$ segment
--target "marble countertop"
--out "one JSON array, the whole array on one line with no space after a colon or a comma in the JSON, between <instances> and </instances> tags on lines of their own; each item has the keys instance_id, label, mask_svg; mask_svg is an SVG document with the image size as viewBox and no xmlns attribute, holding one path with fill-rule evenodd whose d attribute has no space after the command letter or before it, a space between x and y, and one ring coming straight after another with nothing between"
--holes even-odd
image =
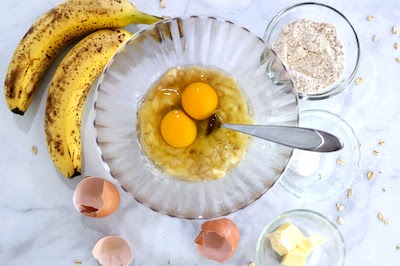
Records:
<instances>
[{"instance_id":1,"label":"marble countertop","mask_svg":"<svg viewBox=\"0 0 400 266\"><path fill-rule=\"evenodd\" d=\"M352 126L362 144L362 169L352 185L354 196L348 199L345 192L337 198L322 202L311 203L295 198L278 184L257 201L246 208L228 216L237 223L242 237L238 250L225 265L246 265L255 259L256 241L263 227L278 214L291 209L304 208L318 211L337 224L338 215L344 218L344 225L338 225L347 245L346 265L399 265L400 253L395 247L400 244L400 217L398 205L400 186L400 163L398 163L400 142L400 118L398 81L400 65L394 58L400 57L400 50L394 50L393 44L400 41L400 37L391 33L392 25L397 24L400 28L400 2L393 0L381 1L363 0L345 1L321 1L343 12L353 24L359 36L362 52L361 62L357 77L362 77L363 81L360 85L351 84L344 92L330 99L318 102L301 102L300 109L324 109L338 114ZM194 243L202 222L173 218L155 212L134 201L129 195L121 191L121 205L115 214L103 219L91 219L76 212L72 202L72 196L74 189L82 177L68 180L61 176L51 162L45 143L43 116L48 86L55 69L54 63L47 73L29 110L23 117L12 114L6 106L4 97L0 97L0 138L1 142L0 161L0 265L56 265L67 266L79 261L84 265L98 265L91 253L93 246L98 239L107 234L114 234L124 236L131 245L137 265L219 265L200 256ZM292 0L276 1L248 0L167 0L167 7L161 10L158 0L136 0L135 4L141 10L160 15L180 16L190 14L205 14L227 18L262 36L266 26L276 13L297 1ZM37 17L57 4L62 0L31 1L27 0L2 0L0 12L0 63L0 77L3 84L9 61L17 44ZM84 175L96 175L110 178L101 163L95 147L93 124L86 122L83 129L84 159ZM91 109L94 90L90 91L85 108L84 121L92 121L94 116ZM381 211L390 222L386 225L377 218ZM376 177L371 181L365 176L369 170L376 172ZM339 213L336 208L336 203L343 203L346 207ZM37 155L32 154L32 146L37 146ZM369 15L374 15L374 21L366 21ZM380 140L387 141L383 146L377 145ZM373 155L373 150L379 150L379 156ZM376 43L372 41L372 35L377 35Z\"/></svg>"}]
</instances>

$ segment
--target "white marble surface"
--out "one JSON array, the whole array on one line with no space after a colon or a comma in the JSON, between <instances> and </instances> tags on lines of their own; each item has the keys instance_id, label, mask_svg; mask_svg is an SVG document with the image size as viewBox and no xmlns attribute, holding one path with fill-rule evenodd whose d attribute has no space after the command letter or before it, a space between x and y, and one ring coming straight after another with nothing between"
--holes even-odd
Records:
<instances>
[{"instance_id":1,"label":"white marble surface","mask_svg":"<svg viewBox=\"0 0 400 266\"><path fill-rule=\"evenodd\" d=\"M295 198L278 185L250 206L229 216L240 228L242 239L236 253L225 265L244 265L255 260L256 241L264 225L278 214L291 209L306 208L319 211L335 223L339 214L334 205L339 202L344 204L345 208L340 214L346 222L338 227L343 234L347 247L346 265L400 265L400 250L396 250L396 245L400 245L400 218L398 205L400 186L400 165L397 161L399 157L400 139L399 82L400 64L394 60L400 56L400 50L394 51L393 45L400 37L391 33L391 26L396 23L400 27L400 3L396 0L379 1L367 0L342 1L329 0L324 2L340 10L350 19L358 33L361 42L362 56L360 68L357 76L363 77L363 83L357 86L353 83L347 90L334 98L316 103L302 103L301 108L321 108L337 113L352 125L362 144L362 170L352 186L355 194L350 200L344 193L337 198L326 202L308 203ZM198 233L202 221L190 221L168 217L152 211L136 202L128 195L121 191L122 199L120 208L108 218L94 219L84 217L75 211L72 202L73 191L81 177L68 181L57 172L47 153L43 127L44 106L49 82L55 69L55 63L47 73L31 106L24 117L14 115L7 109L4 98L0 96L0 144L0 265L66 265L74 265L75 260L81 260L83 265L98 265L91 253L92 247L98 239L107 234L116 234L125 237L132 247L137 265L218 265L199 256L193 241ZM261 36L267 24L277 12L287 6L297 2L293 0L277 1L249 0L167 0L167 9L160 9L158 0L135 0L138 8L155 14L177 16L189 14L205 14L229 18ZM0 78L3 83L8 64L16 46L31 24L39 15L58 4L61 0L32 1L28 0L2 0L0 12ZM102 166L95 148L91 106L93 94L93 89L87 100L84 119L84 175L97 175L110 178ZM370 170L383 170L372 182L367 179L365 174ZM389 225L382 224L376 216L381 211L390 221ZM38 155L33 155L31 149L32 145L38 146ZM366 20L367 15L374 15L375 19L371 23ZM387 141L382 147L377 144L381 138ZM375 148L381 152L379 156L372 155ZM378 37L377 42L372 42L372 37L375 33Z\"/></svg>"}]
</instances>

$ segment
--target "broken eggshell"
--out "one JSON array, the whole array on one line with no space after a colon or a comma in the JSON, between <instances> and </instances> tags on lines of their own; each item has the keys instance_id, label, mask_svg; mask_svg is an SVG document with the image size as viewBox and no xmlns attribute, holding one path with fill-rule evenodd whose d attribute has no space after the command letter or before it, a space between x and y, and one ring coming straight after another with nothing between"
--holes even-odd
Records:
<instances>
[{"instance_id":1,"label":"broken eggshell","mask_svg":"<svg viewBox=\"0 0 400 266\"><path fill-rule=\"evenodd\" d=\"M117 236L105 236L98 241L95 245L92 251L93 256L98 260L101 265L106 266L128 266L133 260L133 254L130 247L128 243L124 238Z\"/></svg>"},{"instance_id":2,"label":"broken eggshell","mask_svg":"<svg viewBox=\"0 0 400 266\"><path fill-rule=\"evenodd\" d=\"M202 224L202 229L195 241L199 252L202 256L222 263L229 259L235 252L238 246L240 239L240 233L238 228L234 222L226 218L208 221Z\"/></svg>"},{"instance_id":3,"label":"broken eggshell","mask_svg":"<svg viewBox=\"0 0 400 266\"><path fill-rule=\"evenodd\" d=\"M75 190L73 197L73 202L77 210L84 215L96 218L100 218L105 217L111 214L118 208L120 201L120 197L119 193L117 189L112 183L107 180L100 177L90 176L82 180L78 185Z\"/></svg>"}]
</instances>

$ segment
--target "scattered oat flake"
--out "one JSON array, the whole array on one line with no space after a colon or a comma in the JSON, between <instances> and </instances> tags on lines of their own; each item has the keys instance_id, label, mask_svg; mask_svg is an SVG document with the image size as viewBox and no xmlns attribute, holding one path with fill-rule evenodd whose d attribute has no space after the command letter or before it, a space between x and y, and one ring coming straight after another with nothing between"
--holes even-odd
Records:
<instances>
[{"instance_id":1,"label":"scattered oat flake","mask_svg":"<svg viewBox=\"0 0 400 266\"><path fill-rule=\"evenodd\" d=\"M381 140L377 143L381 146L383 146L385 144L385 140Z\"/></svg>"},{"instance_id":2,"label":"scattered oat flake","mask_svg":"<svg viewBox=\"0 0 400 266\"><path fill-rule=\"evenodd\" d=\"M370 180L374 179L375 175L373 171L369 171L367 174L367 178Z\"/></svg>"},{"instance_id":3,"label":"scattered oat flake","mask_svg":"<svg viewBox=\"0 0 400 266\"><path fill-rule=\"evenodd\" d=\"M381 213L378 213L378 217L380 221L384 221L385 219L385 218L383 214L384 213L379 212Z\"/></svg>"},{"instance_id":4,"label":"scattered oat flake","mask_svg":"<svg viewBox=\"0 0 400 266\"><path fill-rule=\"evenodd\" d=\"M165 8L166 6L166 0L160 0L160 6L161 8Z\"/></svg>"},{"instance_id":5,"label":"scattered oat flake","mask_svg":"<svg viewBox=\"0 0 400 266\"><path fill-rule=\"evenodd\" d=\"M344 205L342 204L336 204L336 207L338 211L342 211L344 209Z\"/></svg>"},{"instance_id":6,"label":"scattered oat flake","mask_svg":"<svg viewBox=\"0 0 400 266\"><path fill-rule=\"evenodd\" d=\"M398 43L396 41L394 44L394 49L397 50L398 48Z\"/></svg>"},{"instance_id":7,"label":"scattered oat flake","mask_svg":"<svg viewBox=\"0 0 400 266\"><path fill-rule=\"evenodd\" d=\"M343 166L347 165L346 164L345 160L343 158L339 158L338 160L337 158L337 164L339 164Z\"/></svg>"},{"instance_id":8,"label":"scattered oat flake","mask_svg":"<svg viewBox=\"0 0 400 266\"><path fill-rule=\"evenodd\" d=\"M359 77L355 80L355 84L358 85L360 85L362 83L362 79L363 78Z\"/></svg>"},{"instance_id":9,"label":"scattered oat flake","mask_svg":"<svg viewBox=\"0 0 400 266\"><path fill-rule=\"evenodd\" d=\"M381 170L379 170L379 173L382 174L384 172Z\"/></svg>"},{"instance_id":10,"label":"scattered oat flake","mask_svg":"<svg viewBox=\"0 0 400 266\"><path fill-rule=\"evenodd\" d=\"M382 191L385 192L387 191L386 188L382 188Z\"/></svg>"},{"instance_id":11,"label":"scattered oat flake","mask_svg":"<svg viewBox=\"0 0 400 266\"><path fill-rule=\"evenodd\" d=\"M371 15L367 17L368 22L369 21L372 21L374 18L375 17Z\"/></svg>"},{"instance_id":12,"label":"scattered oat flake","mask_svg":"<svg viewBox=\"0 0 400 266\"><path fill-rule=\"evenodd\" d=\"M387 218L384 222L385 225L389 225L390 224L390 220L388 219Z\"/></svg>"},{"instance_id":13,"label":"scattered oat flake","mask_svg":"<svg viewBox=\"0 0 400 266\"><path fill-rule=\"evenodd\" d=\"M251 262L248 263L248 266L255 266L255 263L251 261Z\"/></svg>"},{"instance_id":14,"label":"scattered oat flake","mask_svg":"<svg viewBox=\"0 0 400 266\"><path fill-rule=\"evenodd\" d=\"M76 265L80 265L83 263L79 260L77 260L73 263Z\"/></svg>"},{"instance_id":15,"label":"scattered oat flake","mask_svg":"<svg viewBox=\"0 0 400 266\"><path fill-rule=\"evenodd\" d=\"M350 198L353 196L353 191L350 187L348 190L347 197Z\"/></svg>"},{"instance_id":16,"label":"scattered oat flake","mask_svg":"<svg viewBox=\"0 0 400 266\"><path fill-rule=\"evenodd\" d=\"M393 34L397 34L398 33L398 29L396 25L395 24L392 28L392 32Z\"/></svg>"},{"instance_id":17,"label":"scattered oat flake","mask_svg":"<svg viewBox=\"0 0 400 266\"><path fill-rule=\"evenodd\" d=\"M399 62L400 62L400 58L396 58L396 61Z\"/></svg>"},{"instance_id":18,"label":"scattered oat flake","mask_svg":"<svg viewBox=\"0 0 400 266\"><path fill-rule=\"evenodd\" d=\"M343 223L344 225L344 219L343 218L339 216L337 220L338 224L342 225Z\"/></svg>"},{"instance_id":19,"label":"scattered oat flake","mask_svg":"<svg viewBox=\"0 0 400 266\"><path fill-rule=\"evenodd\" d=\"M32 146L32 152L35 156L36 155L38 151L37 152L37 147L36 146Z\"/></svg>"},{"instance_id":20,"label":"scattered oat flake","mask_svg":"<svg viewBox=\"0 0 400 266\"><path fill-rule=\"evenodd\" d=\"M374 150L373 153L374 155L378 156L380 154L378 150Z\"/></svg>"},{"instance_id":21,"label":"scattered oat flake","mask_svg":"<svg viewBox=\"0 0 400 266\"><path fill-rule=\"evenodd\" d=\"M377 38L377 36L375 34L372 38L373 42L376 42Z\"/></svg>"},{"instance_id":22,"label":"scattered oat flake","mask_svg":"<svg viewBox=\"0 0 400 266\"><path fill-rule=\"evenodd\" d=\"M400 245L397 245L396 248L398 250L400 250Z\"/></svg>"}]
</instances>

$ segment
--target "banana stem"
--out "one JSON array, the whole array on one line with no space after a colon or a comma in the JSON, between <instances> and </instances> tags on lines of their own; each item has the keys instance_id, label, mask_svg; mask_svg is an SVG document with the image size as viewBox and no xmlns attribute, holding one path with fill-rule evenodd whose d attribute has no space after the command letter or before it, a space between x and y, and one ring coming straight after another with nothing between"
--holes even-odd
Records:
<instances>
[{"instance_id":1,"label":"banana stem","mask_svg":"<svg viewBox=\"0 0 400 266\"><path fill-rule=\"evenodd\" d=\"M149 25L157 22L163 20L163 18L159 17L149 14L141 12L138 13L133 15L132 18L132 23L137 24L147 24Z\"/></svg>"}]
</instances>

